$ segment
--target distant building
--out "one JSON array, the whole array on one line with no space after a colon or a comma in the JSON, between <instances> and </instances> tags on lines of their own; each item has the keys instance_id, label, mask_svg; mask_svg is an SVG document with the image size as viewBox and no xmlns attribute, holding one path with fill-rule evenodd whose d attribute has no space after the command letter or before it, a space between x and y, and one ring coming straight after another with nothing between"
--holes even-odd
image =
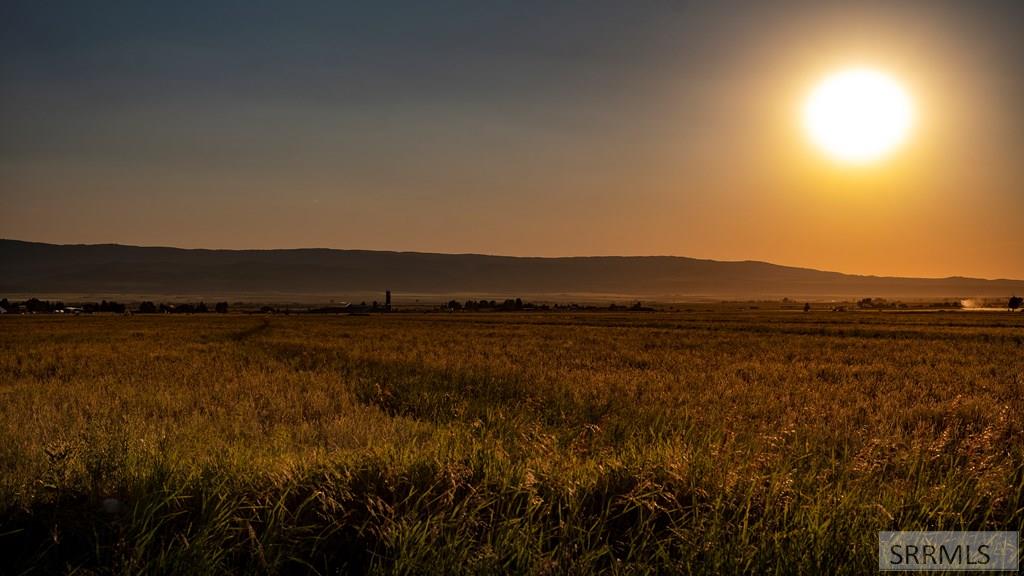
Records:
<instances>
[{"instance_id":1,"label":"distant building","mask_svg":"<svg viewBox=\"0 0 1024 576\"><path fill-rule=\"evenodd\" d=\"M386 312L391 310L391 291L387 290L385 294L385 301L383 305L376 300L369 304L364 301L359 303L341 302L332 306L310 309L309 311L313 313L321 313L340 314L344 313L351 314L364 314L372 312Z\"/></svg>"}]
</instances>

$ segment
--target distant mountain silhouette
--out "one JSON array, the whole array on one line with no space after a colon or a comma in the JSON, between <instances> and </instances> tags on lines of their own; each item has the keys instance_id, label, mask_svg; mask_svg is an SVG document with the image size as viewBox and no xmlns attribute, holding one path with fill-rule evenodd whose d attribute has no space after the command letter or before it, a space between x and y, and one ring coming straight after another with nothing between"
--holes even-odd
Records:
<instances>
[{"instance_id":1,"label":"distant mountain silhouette","mask_svg":"<svg viewBox=\"0 0 1024 576\"><path fill-rule=\"evenodd\" d=\"M991 297L1024 294L1024 280L986 280L958 277L930 279L849 275L752 261L728 262L678 257L576 257L548 258L325 249L215 250L113 245L58 245L0 239L0 294L121 294L162 295L213 294L340 295L383 291L387 287L399 293L430 295L468 294L519 295L617 295L650 298L729 298L969 297Z\"/></svg>"}]
</instances>

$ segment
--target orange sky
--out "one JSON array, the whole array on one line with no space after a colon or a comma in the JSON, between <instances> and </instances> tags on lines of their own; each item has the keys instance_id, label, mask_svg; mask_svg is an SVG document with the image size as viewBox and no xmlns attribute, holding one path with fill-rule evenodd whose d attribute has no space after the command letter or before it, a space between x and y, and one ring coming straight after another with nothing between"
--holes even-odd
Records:
<instances>
[{"instance_id":1,"label":"orange sky","mask_svg":"<svg viewBox=\"0 0 1024 576\"><path fill-rule=\"evenodd\" d=\"M497 8L460 4L430 12L365 8L341 14L328 3L305 14L281 14L259 3L241 18L229 10L191 11L185 6L110 12L41 11L29 3L7 9L0 55L0 237L61 243L116 243L221 248L325 247L528 255L676 255L733 260L751 259L870 275L1024 277L1022 76L1021 3L787 2L680 8L659 5L625 12L619 4L598 4L585 11L536 4ZM918 120L907 143L883 162L863 167L838 166L809 143L800 125L800 106L818 78L855 64L879 68L899 80L913 96Z\"/></svg>"}]
</instances>

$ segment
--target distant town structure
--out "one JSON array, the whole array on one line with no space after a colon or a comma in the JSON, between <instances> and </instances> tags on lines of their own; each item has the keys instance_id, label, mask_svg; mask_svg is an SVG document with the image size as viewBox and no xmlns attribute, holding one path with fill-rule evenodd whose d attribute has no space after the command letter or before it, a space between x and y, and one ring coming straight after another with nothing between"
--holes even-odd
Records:
<instances>
[{"instance_id":1,"label":"distant town structure","mask_svg":"<svg viewBox=\"0 0 1024 576\"><path fill-rule=\"evenodd\" d=\"M336 305L332 299L332 306L321 307L307 310L312 313L331 314L357 314L362 315L374 312L389 312L392 310L391 297L391 290L385 290L385 300L383 304L376 300L369 304L365 301L357 303L351 302L342 302Z\"/></svg>"}]
</instances>

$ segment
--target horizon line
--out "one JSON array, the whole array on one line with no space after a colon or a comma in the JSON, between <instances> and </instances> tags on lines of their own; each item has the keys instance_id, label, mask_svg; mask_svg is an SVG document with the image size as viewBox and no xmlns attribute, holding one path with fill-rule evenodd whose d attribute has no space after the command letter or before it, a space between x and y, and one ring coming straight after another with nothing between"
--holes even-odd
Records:
<instances>
[{"instance_id":1,"label":"horizon line","mask_svg":"<svg viewBox=\"0 0 1024 576\"><path fill-rule=\"evenodd\" d=\"M732 264L761 264L783 268L836 274L854 277L889 279L952 280L962 279L969 280L1024 282L1024 278L1019 279L1006 277L992 278L957 275L943 276L897 276L843 272L812 267L792 265L754 259L732 260L708 258L670 254L624 255L577 255L543 256L517 255L470 252L433 252L417 250L396 250L365 248L307 247L273 248L226 248L186 247L166 245L125 244L117 242L83 243L60 243L0 237L0 243L5 241L67 247L100 247L105 246L148 249L165 249L186 251L233 252L327 251L348 252L373 252L378 253L481 257L500 258L553 260L564 259L587 259L610 258L620 259L639 258L672 258L708 262Z\"/></svg>"}]
</instances>

